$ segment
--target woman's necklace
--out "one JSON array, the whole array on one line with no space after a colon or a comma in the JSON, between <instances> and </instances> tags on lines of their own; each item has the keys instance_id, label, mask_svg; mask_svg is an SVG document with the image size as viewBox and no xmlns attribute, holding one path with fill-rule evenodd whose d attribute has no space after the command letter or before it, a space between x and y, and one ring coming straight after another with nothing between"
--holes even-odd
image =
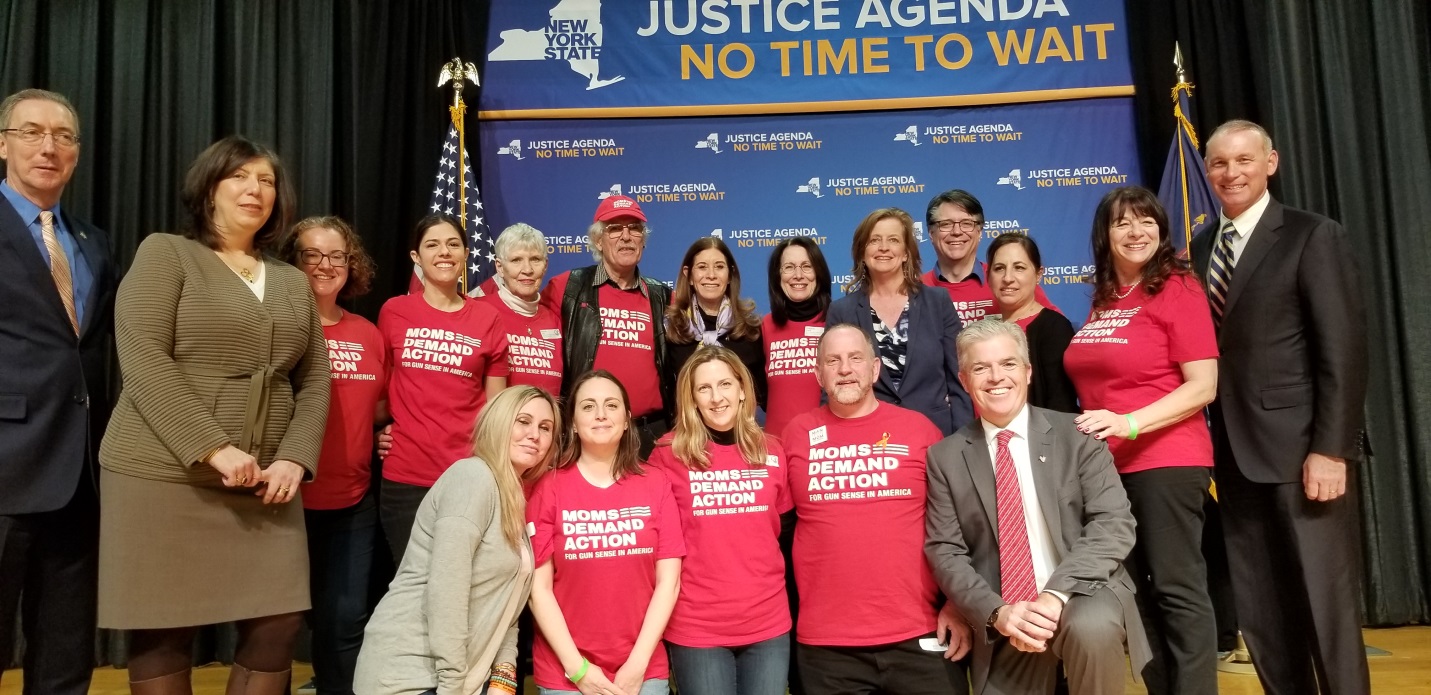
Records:
<instances>
[{"instance_id":1,"label":"woman's necklace","mask_svg":"<svg viewBox=\"0 0 1431 695\"><path fill-rule=\"evenodd\" d=\"M1140 278L1130 285L1127 291L1122 293L1115 292L1115 299L1122 300L1129 296L1140 283L1142 278Z\"/></svg>"}]
</instances>

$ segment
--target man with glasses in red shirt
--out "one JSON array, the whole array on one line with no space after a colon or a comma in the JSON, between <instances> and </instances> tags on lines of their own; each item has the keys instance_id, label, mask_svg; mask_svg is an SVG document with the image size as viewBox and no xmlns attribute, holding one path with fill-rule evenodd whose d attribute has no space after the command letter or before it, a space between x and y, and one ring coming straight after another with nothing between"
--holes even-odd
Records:
<instances>
[{"instance_id":1,"label":"man with glasses in red shirt","mask_svg":"<svg viewBox=\"0 0 1431 695\"><path fill-rule=\"evenodd\" d=\"M998 315L992 292L986 281L988 268L978 261L978 251L983 232L984 214L980 201L965 190L953 189L936 195L926 208L926 223L936 255L936 266L920 278L926 286L946 288L964 326L992 314ZM1056 310L1039 285L1035 290L1035 299L1040 305Z\"/></svg>"}]
</instances>

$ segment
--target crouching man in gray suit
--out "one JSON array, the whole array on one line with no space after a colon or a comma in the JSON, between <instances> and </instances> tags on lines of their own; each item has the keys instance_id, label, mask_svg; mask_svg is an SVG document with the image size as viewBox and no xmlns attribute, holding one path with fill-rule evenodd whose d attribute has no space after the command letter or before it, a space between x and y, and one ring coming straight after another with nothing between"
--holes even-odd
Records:
<instances>
[{"instance_id":1,"label":"crouching man in gray suit","mask_svg":"<svg viewBox=\"0 0 1431 695\"><path fill-rule=\"evenodd\" d=\"M1134 519L1105 444L1078 432L1071 416L1027 405L1027 394L1031 373L1026 339L1017 324L987 319L972 324L960 333L956 342L961 381L972 398L980 417L929 449L925 552L939 585L973 629L973 695L1053 693L1061 660L1073 695L1124 693L1125 677L1124 644L1129 645L1137 675L1150 654L1134 602L1133 583L1121 564L1134 545Z\"/></svg>"}]
</instances>

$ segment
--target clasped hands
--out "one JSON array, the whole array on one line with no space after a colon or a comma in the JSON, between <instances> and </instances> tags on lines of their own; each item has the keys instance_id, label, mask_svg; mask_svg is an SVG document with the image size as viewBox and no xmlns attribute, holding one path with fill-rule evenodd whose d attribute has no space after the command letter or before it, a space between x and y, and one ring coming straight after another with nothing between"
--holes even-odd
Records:
<instances>
[{"instance_id":1,"label":"clasped hands","mask_svg":"<svg viewBox=\"0 0 1431 695\"><path fill-rule=\"evenodd\" d=\"M205 462L221 474L224 487L259 487L254 494L263 498L263 505L287 503L295 497L303 478L303 468L292 461L274 460L266 470L260 467L256 458L234 446L227 445L217 451Z\"/></svg>"},{"instance_id":2,"label":"clasped hands","mask_svg":"<svg viewBox=\"0 0 1431 695\"><path fill-rule=\"evenodd\" d=\"M1020 651L1038 653L1046 651L1048 643L1056 633L1064 606L1062 601L1051 593L1045 592L1039 594L1034 601L1023 601L1003 606L999 609L994 622L994 628L1001 634L1009 638L1011 645Z\"/></svg>"}]
</instances>

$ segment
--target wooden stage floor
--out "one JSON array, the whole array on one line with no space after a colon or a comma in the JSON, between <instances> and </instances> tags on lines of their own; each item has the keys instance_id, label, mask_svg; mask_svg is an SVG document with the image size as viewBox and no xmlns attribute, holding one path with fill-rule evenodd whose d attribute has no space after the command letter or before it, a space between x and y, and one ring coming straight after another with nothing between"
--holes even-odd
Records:
<instances>
[{"instance_id":1,"label":"wooden stage floor","mask_svg":"<svg viewBox=\"0 0 1431 695\"><path fill-rule=\"evenodd\" d=\"M1363 631L1367 645L1391 652L1390 656L1377 656L1369 659L1373 692L1400 695L1431 695L1431 627L1420 626L1390 629L1371 629ZM90 693L94 695L123 695L128 693L126 671L102 667L96 670ZM215 665L196 669L194 695L222 695L228 675L227 667ZM1219 673L1219 692L1224 695L1255 695L1263 692L1254 676ZM5 671L0 683L0 695L21 695L20 671ZM310 666L295 663L294 686L307 682L311 674ZM1130 676L1126 692L1130 695L1145 695L1146 690L1132 681ZM526 693L535 695L536 689L528 682Z\"/></svg>"}]
</instances>

